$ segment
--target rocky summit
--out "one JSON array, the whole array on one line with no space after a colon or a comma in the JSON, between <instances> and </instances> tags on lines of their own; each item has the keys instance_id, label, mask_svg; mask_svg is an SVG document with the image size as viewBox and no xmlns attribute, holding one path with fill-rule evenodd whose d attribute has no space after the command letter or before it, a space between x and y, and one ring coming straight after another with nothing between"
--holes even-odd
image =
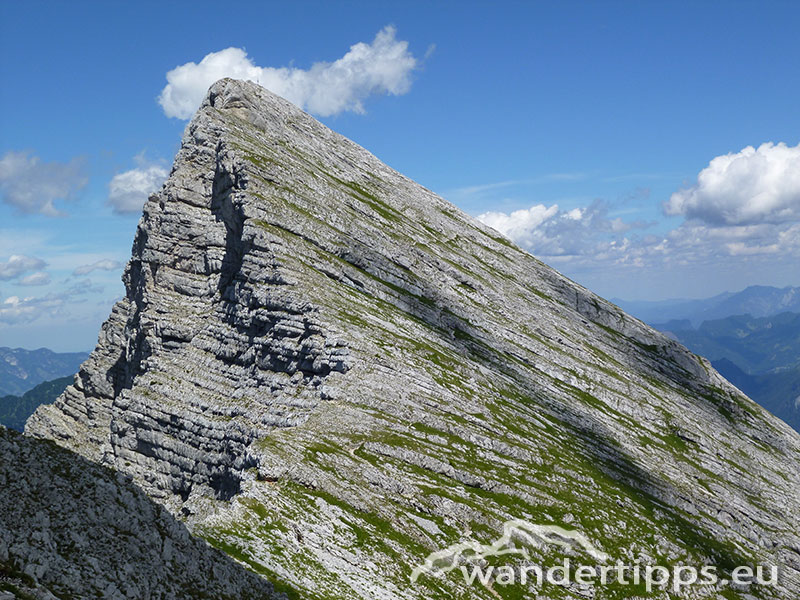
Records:
<instances>
[{"instance_id":1,"label":"rocky summit","mask_svg":"<svg viewBox=\"0 0 800 600\"><path fill-rule=\"evenodd\" d=\"M437 552L453 549L454 561L500 564L487 549L517 522L521 531L553 533L557 543L532 543L506 562L540 564L566 553L580 564L717 565L723 574L742 564L778 566L779 583L738 588L723 584L653 590L656 597L799 598L800 587L800 436L731 386L703 359L551 269L504 238L287 102L252 83L223 79L214 85L188 127L168 181L145 205L124 277L127 292L102 328L97 347L56 404L41 407L26 424L27 435L50 439L90 460L124 473L201 537L263 577L300 598L353 600L530 597L524 587L496 579L469 582ZM604 586L548 585L543 598L627 598L648 596L645 586L611 582Z\"/></svg>"}]
</instances>

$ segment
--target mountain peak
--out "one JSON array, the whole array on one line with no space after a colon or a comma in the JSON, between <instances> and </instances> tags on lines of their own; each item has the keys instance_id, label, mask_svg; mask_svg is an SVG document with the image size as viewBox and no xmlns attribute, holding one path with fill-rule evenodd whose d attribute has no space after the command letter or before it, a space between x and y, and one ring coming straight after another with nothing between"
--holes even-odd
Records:
<instances>
[{"instance_id":1,"label":"mountain peak","mask_svg":"<svg viewBox=\"0 0 800 600\"><path fill-rule=\"evenodd\" d=\"M204 538L224 549L238 548L256 571L287 582L309 596L353 599L487 598L482 586L465 591L457 579L409 578L430 553L470 538L486 542L509 521L568 525L616 559L689 557L696 562L776 561L787 568L781 586L800 593L800 573L792 558L797 539L800 437L729 384L704 360L551 269L498 234L285 101L252 83L219 80L188 127L168 182L145 205L125 275L126 297L114 307L96 348L72 385L54 405L40 408L27 424L26 433L51 439L127 474Z\"/></svg>"},{"instance_id":2,"label":"mountain peak","mask_svg":"<svg viewBox=\"0 0 800 600\"><path fill-rule=\"evenodd\" d=\"M260 115L262 119L267 114L271 114L277 119L286 119L290 115L306 114L300 108L265 88L251 81L223 78L216 82L210 87L206 96L197 112L201 113L209 108L231 111L238 116L253 124L265 123L255 115Z\"/></svg>"}]
</instances>

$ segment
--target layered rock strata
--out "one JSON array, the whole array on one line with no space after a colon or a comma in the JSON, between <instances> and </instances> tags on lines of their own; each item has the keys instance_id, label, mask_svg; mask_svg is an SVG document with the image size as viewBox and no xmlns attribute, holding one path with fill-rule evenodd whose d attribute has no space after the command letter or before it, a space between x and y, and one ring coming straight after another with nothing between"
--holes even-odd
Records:
<instances>
[{"instance_id":1,"label":"layered rock strata","mask_svg":"<svg viewBox=\"0 0 800 600\"><path fill-rule=\"evenodd\" d=\"M466 541L489 543L509 520L562 525L581 532L615 560L676 564L778 564L782 570L780 588L753 587L746 593L760 598L800 597L800 437L729 384L705 361L557 272L287 102L251 83L223 79L214 85L188 128L166 186L146 202L125 276L127 296L116 305L91 356L64 395L29 419L26 433L47 438L127 474L207 540L234 553L253 570L296 585L307 597L352 599L495 598L492 586L468 585L456 575L409 577L430 552ZM586 597L579 588L556 588L551 597ZM631 597L630 588L608 589L596 597ZM723 588L692 589L681 593L713 597Z\"/></svg>"}]
</instances>

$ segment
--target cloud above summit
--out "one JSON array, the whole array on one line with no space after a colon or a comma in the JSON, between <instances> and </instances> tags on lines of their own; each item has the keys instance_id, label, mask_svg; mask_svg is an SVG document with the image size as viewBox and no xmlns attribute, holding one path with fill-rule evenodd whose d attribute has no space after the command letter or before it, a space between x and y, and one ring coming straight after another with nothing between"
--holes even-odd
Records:
<instances>
[{"instance_id":1,"label":"cloud above summit","mask_svg":"<svg viewBox=\"0 0 800 600\"><path fill-rule=\"evenodd\" d=\"M736 153L731 153L715 157L699 174L695 184L674 193L664 205L666 215L681 215L689 219L695 219L713 225L752 225L760 223L777 224L800 220L800 144L791 148L784 143L765 143L756 148L749 146Z\"/></svg>"},{"instance_id":2,"label":"cloud above summit","mask_svg":"<svg viewBox=\"0 0 800 600\"><path fill-rule=\"evenodd\" d=\"M324 117L347 111L364 113L364 100L374 95L403 95L411 89L411 74L419 61L408 51L408 42L396 39L395 27L387 26L381 30L370 44L360 42L352 45L346 54L333 62L316 62L308 70L291 67L262 67L255 65L244 49L233 47L208 54L198 63L190 62L176 67L166 74L168 83L161 92L158 100L167 116L182 119L189 119L201 103L209 87L223 77L249 80L257 83L308 111Z\"/></svg>"}]
</instances>

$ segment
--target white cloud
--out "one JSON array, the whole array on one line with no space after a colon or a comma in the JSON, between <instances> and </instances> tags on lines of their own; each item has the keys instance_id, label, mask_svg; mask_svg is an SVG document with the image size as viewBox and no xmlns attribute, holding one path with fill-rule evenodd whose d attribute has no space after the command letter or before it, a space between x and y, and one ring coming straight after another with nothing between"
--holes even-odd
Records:
<instances>
[{"instance_id":1,"label":"white cloud","mask_svg":"<svg viewBox=\"0 0 800 600\"><path fill-rule=\"evenodd\" d=\"M160 189L168 174L168 170L159 164L146 162L143 153L134 157L138 167L113 176L109 184L109 195L106 203L111 205L115 213L122 214L140 213L145 202L150 195Z\"/></svg>"},{"instance_id":2,"label":"white cloud","mask_svg":"<svg viewBox=\"0 0 800 600\"><path fill-rule=\"evenodd\" d=\"M19 298L19 296L10 296L0 303L0 323L11 324L28 323L36 320L44 316L66 315L68 311L68 305L86 302L86 295L102 293L103 288L92 284L91 280L84 279L76 282L69 288L58 293L49 293L44 296Z\"/></svg>"},{"instance_id":3,"label":"white cloud","mask_svg":"<svg viewBox=\"0 0 800 600\"><path fill-rule=\"evenodd\" d=\"M60 310L64 303L63 299L56 297L44 297L38 298L30 297L22 299L16 296L11 296L0 304L0 322L9 324L24 323L33 321L45 314L55 314Z\"/></svg>"},{"instance_id":4,"label":"white cloud","mask_svg":"<svg viewBox=\"0 0 800 600\"><path fill-rule=\"evenodd\" d=\"M38 258L22 255L12 255L7 262L0 262L0 280L11 280L29 271L33 271L38 270L46 266L45 262Z\"/></svg>"},{"instance_id":5,"label":"white cloud","mask_svg":"<svg viewBox=\"0 0 800 600\"><path fill-rule=\"evenodd\" d=\"M42 271L39 271L23 277L18 281L19 285L28 286L38 286L50 284L51 280L50 275Z\"/></svg>"},{"instance_id":6,"label":"white cloud","mask_svg":"<svg viewBox=\"0 0 800 600\"><path fill-rule=\"evenodd\" d=\"M79 276L86 275L96 270L112 271L122 268L123 264L117 261L109 259L102 259L90 264L81 265L73 271L73 275L77 275Z\"/></svg>"},{"instance_id":7,"label":"white cloud","mask_svg":"<svg viewBox=\"0 0 800 600\"><path fill-rule=\"evenodd\" d=\"M571 275L581 274L595 285L610 287L609 281L634 280L648 277L656 282L658 273L671 273L675 281L700 281L700 272L706 277L719 273L718 279L742 277L754 282L764 273L796 273L800 258L800 145L794 148L781 144L765 144L757 148L746 148L738 153L715 158L699 175L696 186L676 192L664 206L664 213L687 217L679 226L654 234L645 234L641 230L653 224L623 220L624 211L610 215L610 205L602 200L567 210L541 204L509 213L490 212L479 215L479 220L496 229L527 250ZM630 199L640 205L648 196L638 193Z\"/></svg>"},{"instance_id":8,"label":"white cloud","mask_svg":"<svg viewBox=\"0 0 800 600\"><path fill-rule=\"evenodd\" d=\"M764 143L756 149L750 145L739 152L716 157L699 173L696 184L673 194L663 207L666 215L682 215L689 219L697 219L713 225L742 225L760 223L783 223L800 220L800 144L792 148L783 143Z\"/></svg>"},{"instance_id":9,"label":"white cloud","mask_svg":"<svg viewBox=\"0 0 800 600\"><path fill-rule=\"evenodd\" d=\"M32 322L43 316L62 314L66 303L70 296L66 292L62 294L47 294L46 296L21 298L17 296L10 296L0 304L0 323L13 324Z\"/></svg>"},{"instance_id":10,"label":"white cloud","mask_svg":"<svg viewBox=\"0 0 800 600\"><path fill-rule=\"evenodd\" d=\"M75 158L68 163L54 162L45 163L32 153L9 151L0 158L0 193L4 202L15 207L24 213L38 213L50 216L60 216L64 214L53 205L55 201L71 198L78 190L85 186L88 180L83 173L83 159Z\"/></svg>"},{"instance_id":11,"label":"white cloud","mask_svg":"<svg viewBox=\"0 0 800 600\"><path fill-rule=\"evenodd\" d=\"M537 204L527 209L518 210L508 214L501 212L489 212L481 214L477 218L523 247L531 248L536 245L536 236L538 228L546 221L559 213L558 205L547 207L541 204Z\"/></svg>"},{"instance_id":12,"label":"white cloud","mask_svg":"<svg viewBox=\"0 0 800 600\"><path fill-rule=\"evenodd\" d=\"M663 206L665 214L684 215L683 223L669 228L662 224L634 221L636 213L646 212L649 190L639 188L629 196L618 198L613 207L605 201L570 201L570 210L564 210L558 205L536 204L527 209L510 212L485 212L477 218L498 230L522 247L582 283L601 293L625 297L696 297L729 289L740 289L746 282L770 285L794 285L800 256L800 145L794 148L781 144L765 144L757 149L747 148L736 154L716 158L700 174L696 185L678 192ZM483 203L504 201L496 197L519 182L502 183L461 189L462 199L477 195ZM652 233L642 231L652 225Z\"/></svg>"},{"instance_id":13,"label":"white cloud","mask_svg":"<svg viewBox=\"0 0 800 600\"><path fill-rule=\"evenodd\" d=\"M658 234L644 234L642 230L651 225L640 221L626 222L617 217L609 217L609 205L602 200L564 212L555 205L548 207L541 204L508 214L495 212L479 215L479 220L493 227L530 252L567 273L595 286L611 288L610 280L620 285L660 273L683 273L684 281L689 281L695 271L732 273L755 280L759 273L770 271L796 272L796 265L800 259L800 223L763 223L752 225L711 225L698 220L688 220L674 229Z\"/></svg>"},{"instance_id":14,"label":"white cloud","mask_svg":"<svg viewBox=\"0 0 800 600\"><path fill-rule=\"evenodd\" d=\"M589 257L594 259L611 249L619 253L617 236L630 230L646 228L648 224L640 221L624 222L618 218L608 218L609 206L606 201L596 200L589 205L566 211L561 210L557 204L548 207L541 204L534 205L528 209L518 210L509 214L501 212L489 212L479 215L478 219L503 234L522 247L536 255L550 259L562 259L566 257Z\"/></svg>"},{"instance_id":15,"label":"white cloud","mask_svg":"<svg viewBox=\"0 0 800 600\"><path fill-rule=\"evenodd\" d=\"M223 77L228 77L253 81L299 106L321 116L328 116L345 111L364 113L363 103L370 95L381 94L403 95L411 88L411 73L419 62L408 50L408 42L395 39L396 29L388 25L378 33L371 44L361 42L353 45L345 55L332 63L316 62L310 69L262 67L255 65L243 49L232 47L206 55L199 63L190 62L173 69L166 74L168 83L158 98L166 116L189 119L201 103L209 87Z\"/></svg>"}]
</instances>

